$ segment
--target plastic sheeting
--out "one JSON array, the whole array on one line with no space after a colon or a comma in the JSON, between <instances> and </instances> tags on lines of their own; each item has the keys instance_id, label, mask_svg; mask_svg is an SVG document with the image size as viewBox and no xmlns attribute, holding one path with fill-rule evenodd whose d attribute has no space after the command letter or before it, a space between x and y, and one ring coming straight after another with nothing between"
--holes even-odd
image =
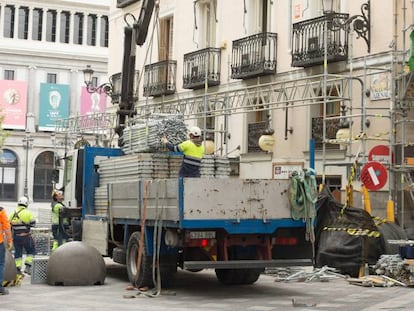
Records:
<instances>
[{"instance_id":1,"label":"plastic sheeting","mask_svg":"<svg viewBox=\"0 0 414 311\"><path fill-rule=\"evenodd\" d=\"M336 201L326 185L319 195L316 205L317 211L317 219L315 229L316 240L315 245L315 251L316 255L315 262L316 267L328 266L336 268L343 274L347 274L351 276L358 276L360 267L366 263L372 265L376 263L381 254L385 253L386 246L383 234L381 234L375 222L369 213L359 208L349 207L343 209L343 205Z\"/></svg>"}]
</instances>

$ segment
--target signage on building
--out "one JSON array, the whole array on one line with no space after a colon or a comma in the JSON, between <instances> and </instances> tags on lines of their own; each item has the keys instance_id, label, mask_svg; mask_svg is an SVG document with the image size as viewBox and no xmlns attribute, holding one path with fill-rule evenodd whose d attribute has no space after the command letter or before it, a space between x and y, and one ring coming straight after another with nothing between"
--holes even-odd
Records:
<instances>
[{"instance_id":1,"label":"signage on building","mask_svg":"<svg viewBox=\"0 0 414 311\"><path fill-rule=\"evenodd\" d=\"M27 86L27 81L7 80L0 80L0 115L4 115L4 119L2 123L2 128L7 129L26 129Z\"/></svg>"},{"instance_id":2,"label":"signage on building","mask_svg":"<svg viewBox=\"0 0 414 311\"><path fill-rule=\"evenodd\" d=\"M56 120L69 118L69 85L57 84L41 83L40 88L39 115L39 130L46 131L55 131L55 126Z\"/></svg>"},{"instance_id":3,"label":"signage on building","mask_svg":"<svg viewBox=\"0 0 414 311\"><path fill-rule=\"evenodd\" d=\"M370 94L370 99L372 100L376 100L389 99L391 96L391 86L390 75L387 73L380 73L382 74L377 74L373 75L371 79Z\"/></svg>"},{"instance_id":4,"label":"signage on building","mask_svg":"<svg viewBox=\"0 0 414 311\"><path fill-rule=\"evenodd\" d=\"M81 90L81 102L80 113L83 117L84 116L97 113L102 113L106 111L107 95L104 93L97 93L99 92L89 93L87 90L85 86L83 86Z\"/></svg>"},{"instance_id":5,"label":"signage on building","mask_svg":"<svg viewBox=\"0 0 414 311\"><path fill-rule=\"evenodd\" d=\"M303 169L303 163L297 162L299 163L273 163L273 178L276 179L288 179L290 178L292 173L296 171L297 172L301 172Z\"/></svg>"}]
</instances>

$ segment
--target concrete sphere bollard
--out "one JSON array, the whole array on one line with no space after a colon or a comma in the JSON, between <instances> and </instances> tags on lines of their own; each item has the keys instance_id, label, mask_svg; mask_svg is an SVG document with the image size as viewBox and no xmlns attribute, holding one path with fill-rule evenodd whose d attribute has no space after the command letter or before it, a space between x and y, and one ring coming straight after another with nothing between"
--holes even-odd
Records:
<instances>
[{"instance_id":1,"label":"concrete sphere bollard","mask_svg":"<svg viewBox=\"0 0 414 311\"><path fill-rule=\"evenodd\" d=\"M105 280L106 272L106 268L104 260L101 254L93 247L85 243L78 241L72 241L62 245L52 252L49 258L47 266L47 284L52 285L63 285L67 286L86 285L103 285Z\"/></svg>"}]
</instances>

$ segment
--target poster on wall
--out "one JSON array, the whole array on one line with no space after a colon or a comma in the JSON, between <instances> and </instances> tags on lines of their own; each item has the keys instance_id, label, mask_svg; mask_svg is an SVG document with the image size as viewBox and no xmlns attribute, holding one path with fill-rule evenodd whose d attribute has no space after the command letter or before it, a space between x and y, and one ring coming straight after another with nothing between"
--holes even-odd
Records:
<instances>
[{"instance_id":1,"label":"poster on wall","mask_svg":"<svg viewBox=\"0 0 414 311\"><path fill-rule=\"evenodd\" d=\"M60 119L64 119L68 118L69 114L69 85L41 83L40 88L39 115L39 130L46 131L55 131L56 120Z\"/></svg>"},{"instance_id":2,"label":"poster on wall","mask_svg":"<svg viewBox=\"0 0 414 311\"><path fill-rule=\"evenodd\" d=\"M7 80L0 80L0 115L5 116L1 126L5 129L25 129L26 127L27 96L27 81Z\"/></svg>"},{"instance_id":3,"label":"poster on wall","mask_svg":"<svg viewBox=\"0 0 414 311\"><path fill-rule=\"evenodd\" d=\"M273 178L276 179L289 179L294 171L301 172L303 168L303 164L302 162L298 162L292 163L287 162L285 163L273 163Z\"/></svg>"}]
</instances>

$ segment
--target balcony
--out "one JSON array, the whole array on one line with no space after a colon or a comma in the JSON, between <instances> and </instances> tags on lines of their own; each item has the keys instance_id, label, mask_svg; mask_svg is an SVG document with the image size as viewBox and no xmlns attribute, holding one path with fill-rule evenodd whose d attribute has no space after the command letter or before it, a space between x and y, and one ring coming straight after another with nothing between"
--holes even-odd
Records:
<instances>
[{"instance_id":1,"label":"balcony","mask_svg":"<svg viewBox=\"0 0 414 311\"><path fill-rule=\"evenodd\" d=\"M190 53L184 55L183 82L183 88L188 89L197 89L205 87L205 83L207 82L208 87L216 86L220 84L221 51L219 48L206 48L201 50Z\"/></svg>"},{"instance_id":2,"label":"balcony","mask_svg":"<svg viewBox=\"0 0 414 311\"><path fill-rule=\"evenodd\" d=\"M335 62L347 60L348 56L348 28L343 26L348 19L349 14L337 13L330 13L323 16L300 22L293 24L292 57L292 67L308 67L323 64L325 56L325 48L324 37L326 34L327 42L327 62ZM327 30L325 35L325 24Z\"/></svg>"},{"instance_id":3,"label":"balcony","mask_svg":"<svg viewBox=\"0 0 414 311\"><path fill-rule=\"evenodd\" d=\"M316 117L312 119L312 137L315 142L315 149L322 149L323 145L323 128L324 126L323 117ZM336 139L336 134L338 130L339 126L339 118L335 119L326 120L325 123L326 130L325 135L326 140L332 139ZM339 149L339 144L334 144L326 143L325 148L328 149Z\"/></svg>"},{"instance_id":4,"label":"balcony","mask_svg":"<svg viewBox=\"0 0 414 311\"><path fill-rule=\"evenodd\" d=\"M232 46L231 77L233 79L245 79L272 74L276 74L277 46L277 34L275 33L264 32L233 41Z\"/></svg>"},{"instance_id":5,"label":"balcony","mask_svg":"<svg viewBox=\"0 0 414 311\"><path fill-rule=\"evenodd\" d=\"M146 98L152 96L154 97L173 94L176 92L176 76L177 62L173 60L167 60L151 64L145 66L144 77L143 93Z\"/></svg>"}]
</instances>

